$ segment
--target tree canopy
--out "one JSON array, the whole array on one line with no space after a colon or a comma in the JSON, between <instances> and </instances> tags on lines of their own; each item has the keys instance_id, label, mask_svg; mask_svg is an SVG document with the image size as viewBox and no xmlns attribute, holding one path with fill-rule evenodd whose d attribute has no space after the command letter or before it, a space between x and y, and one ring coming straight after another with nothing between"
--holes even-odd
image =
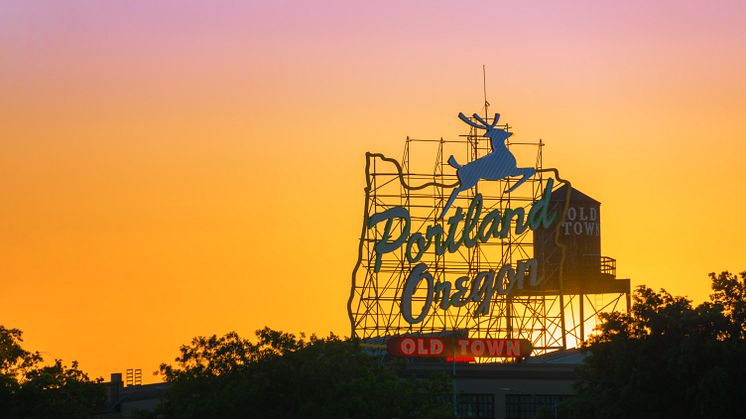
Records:
<instances>
[{"instance_id":1,"label":"tree canopy","mask_svg":"<svg viewBox=\"0 0 746 419\"><path fill-rule=\"evenodd\" d=\"M448 395L451 390L449 378L445 375L423 379L402 377L396 373L395 367L384 365L364 352L357 342L341 339L333 334L325 338L312 337L307 339L265 328L256 332L257 342L252 342L231 332L224 336L198 337L182 347L174 365L162 364L159 370L172 385L160 412L164 417L193 418L209 418L270 417L274 418L321 417L349 418L448 417L452 412Z\"/></svg>"},{"instance_id":2,"label":"tree canopy","mask_svg":"<svg viewBox=\"0 0 746 419\"><path fill-rule=\"evenodd\" d=\"M739 276L724 272L718 275L710 274L713 291L709 301L695 306L686 298L673 296L665 290L658 292L644 286L638 287L634 293L634 304L629 313L604 313L596 335L590 338L585 347L589 355L579 372L578 393L569 406L574 416L602 418L648 417L652 418L671 417L743 417L743 402L746 398L746 304L745 272Z\"/></svg>"},{"instance_id":3,"label":"tree canopy","mask_svg":"<svg viewBox=\"0 0 746 419\"><path fill-rule=\"evenodd\" d=\"M17 329L10 329L0 326L0 417L9 419L16 418L85 418L101 411L105 406L105 393L99 385L100 380L91 380L79 367L74 360L69 368L60 360L56 360L50 365L45 363L40 353L27 351L22 346L22 332Z\"/></svg>"},{"instance_id":4,"label":"tree canopy","mask_svg":"<svg viewBox=\"0 0 746 419\"><path fill-rule=\"evenodd\" d=\"M447 375L413 377L402 372L403 365L394 361L386 363L369 355L356 340L342 339L334 335L307 338L266 328L256 331L255 339L246 339L233 332L223 336L197 337L182 347L173 364L161 364L159 372L171 385L155 417L169 418L293 418L297 417L380 418L452 417L451 395L452 383ZM642 286L635 289L630 313L604 313L594 335L583 346L588 355L583 366L578 369L577 395L564 405L563 413L569 417L590 418L678 418L743 417L742 401L746 399L746 301L746 271L738 275L725 272L710 275L713 291L708 301L693 306L692 300ZM87 418L105 410L105 393L99 379L91 380L74 361L69 367L59 360L47 364L39 352L24 350L21 330L0 327L0 418Z\"/></svg>"}]
</instances>

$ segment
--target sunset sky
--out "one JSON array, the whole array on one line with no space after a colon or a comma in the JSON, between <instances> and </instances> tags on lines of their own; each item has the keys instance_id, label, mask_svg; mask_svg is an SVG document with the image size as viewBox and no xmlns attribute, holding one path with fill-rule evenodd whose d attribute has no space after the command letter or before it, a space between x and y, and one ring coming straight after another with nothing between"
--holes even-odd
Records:
<instances>
[{"instance_id":1,"label":"sunset sky","mask_svg":"<svg viewBox=\"0 0 746 419\"><path fill-rule=\"evenodd\" d=\"M488 101L516 131L513 139L544 140L544 165L557 168L579 189L602 202L602 254L617 258L618 276L701 301L709 295L709 271L745 271L746 198L746 1L422 1L412 2L292 1L157 1L16 1L0 3L0 325L23 329L26 347L69 362L76 358L86 372L98 377L129 368L142 368L147 382L160 362L170 362L193 336L234 331L246 336L266 325L286 331L349 334L346 304L362 219L365 151L376 151L400 159L405 138L456 138L466 128L455 115L480 111L483 102L482 65L486 65Z\"/></svg>"}]
</instances>

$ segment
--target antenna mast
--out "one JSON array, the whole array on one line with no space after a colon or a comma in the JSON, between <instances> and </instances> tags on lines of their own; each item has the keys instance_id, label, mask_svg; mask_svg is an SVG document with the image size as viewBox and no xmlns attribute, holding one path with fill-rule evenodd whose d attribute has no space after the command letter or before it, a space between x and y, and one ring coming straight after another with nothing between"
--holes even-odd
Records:
<instances>
[{"instance_id":1,"label":"antenna mast","mask_svg":"<svg viewBox=\"0 0 746 419\"><path fill-rule=\"evenodd\" d=\"M487 121L489 117L489 113L488 109L490 105L488 101L487 102L486 83L486 67L483 63L483 83L484 101L485 121Z\"/></svg>"}]
</instances>

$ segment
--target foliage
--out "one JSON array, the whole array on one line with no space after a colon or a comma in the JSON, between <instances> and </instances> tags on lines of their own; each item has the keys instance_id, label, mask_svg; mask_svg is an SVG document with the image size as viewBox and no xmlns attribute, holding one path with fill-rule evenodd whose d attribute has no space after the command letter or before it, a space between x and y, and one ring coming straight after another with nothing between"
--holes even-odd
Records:
<instances>
[{"instance_id":1,"label":"foliage","mask_svg":"<svg viewBox=\"0 0 746 419\"><path fill-rule=\"evenodd\" d=\"M159 370L172 384L160 413L167 418L236 418L251 417L294 418L298 417L313 418L447 417L451 412L446 395L450 392L450 383L446 376L428 377L422 379L402 378L393 367L384 365L364 352L357 342L341 339L333 334L326 338L312 337L307 341L302 337L265 328L256 332L258 340L256 344L233 333L220 337L199 337L192 340L191 344L182 346L175 366L163 364Z\"/></svg>"},{"instance_id":2,"label":"foliage","mask_svg":"<svg viewBox=\"0 0 746 419\"><path fill-rule=\"evenodd\" d=\"M723 272L717 276L713 273L709 273L712 281L712 287L715 292L710 297L713 303L722 306L725 314L731 323L733 328L730 334L735 334L742 340L746 340L746 272L740 272L740 278L727 272Z\"/></svg>"},{"instance_id":3,"label":"foliage","mask_svg":"<svg viewBox=\"0 0 746 419\"><path fill-rule=\"evenodd\" d=\"M105 393L98 384L99 380L90 380L88 376L78 368L78 364L74 360L70 367L63 364L61 360L55 360L53 365L45 365L42 356L37 352L30 352L22 348L22 332L17 329L10 329L0 326L0 418L81 418L90 417L105 405Z\"/></svg>"},{"instance_id":4,"label":"foliage","mask_svg":"<svg viewBox=\"0 0 746 419\"><path fill-rule=\"evenodd\" d=\"M743 410L741 403L746 397L746 353L744 304L746 272L739 277L724 272L719 275L710 274L714 292L708 301L694 307L689 299L673 296L664 290L656 292L642 285L634 291L634 304L630 313L610 313L602 315L602 322L597 329L598 334L589 339L585 348L589 354L583 367L579 368L578 394L567 406L575 417L619 418L634 417L741 417Z\"/></svg>"}]
</instances>

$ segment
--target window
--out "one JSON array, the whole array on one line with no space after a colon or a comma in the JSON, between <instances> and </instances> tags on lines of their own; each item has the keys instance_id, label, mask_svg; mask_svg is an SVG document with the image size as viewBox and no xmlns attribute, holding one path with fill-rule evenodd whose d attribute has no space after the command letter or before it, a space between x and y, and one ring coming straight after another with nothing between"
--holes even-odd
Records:
<instances>
[{"instance_id":1,"label":"window","mask_svg":"<svg viewBox=\"0 0 746 419\"><path fill-rule=\"evenodd\" d=\"M545 408L554 413L555 409L563 401L571 397L564 395L536 395L506 394L506 419L531 419L535 417L540 408Z\"/></svg>"},{"instance_id":2,"label":"window","mask_svg":"<svg viewBox=\"0 0 746 419\"><path fill-rule=\"evenodd\" d=\"M457 400L457 413L459 418L469 418L490 419L494 418L494 394L459 394Z\"/></svg>"}]
</instances>

